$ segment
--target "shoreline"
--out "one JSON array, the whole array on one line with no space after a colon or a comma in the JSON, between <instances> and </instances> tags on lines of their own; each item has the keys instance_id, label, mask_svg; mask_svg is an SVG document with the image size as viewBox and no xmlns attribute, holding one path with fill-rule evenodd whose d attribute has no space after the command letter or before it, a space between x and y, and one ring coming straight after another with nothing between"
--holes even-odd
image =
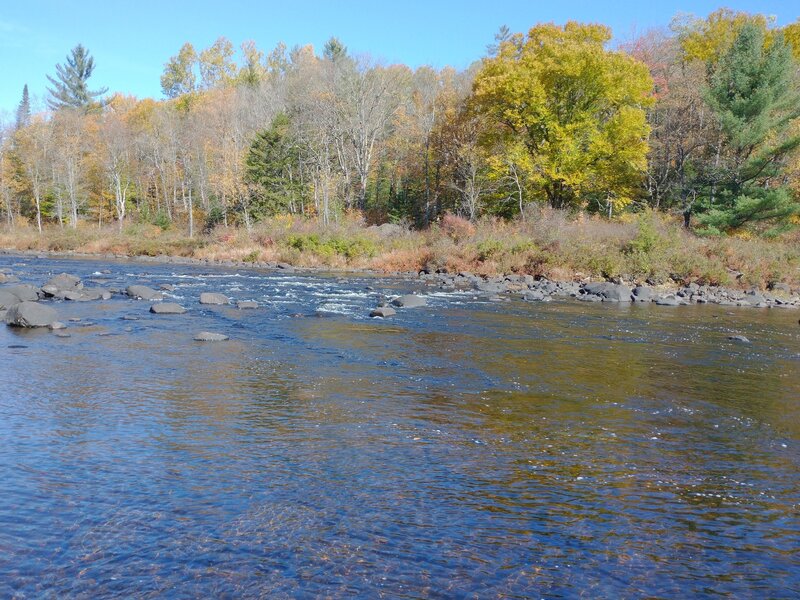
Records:
<instances>
[{"instance_id":1,"label":"shoreline","mask_svg":"<svg viewBox=\"0 0 800 600\"><path fill-rule=\"evenodd\" d=\"M299 274L329 274L337 276L375 276L418 281L438 289L470 289L492 301L504 301L515 295L528 302L547 302L557 299L618 304L651 303L661 306L682 306L704 304L733 307L768 308L800 308L800 289L793 289L786 284L778 284L775 289L763 292L754 288L749 290L691 283L687 285L650 285L616 279L604 280L585 278L579 281L558 281L530 275L498 274L493 276L477 275L470 272L455 273L422 271L418 272L398 271L391 272L374 269L357 268L296 266L281 262L258 262L206 259L179 256L161 255L155 256L63 251L21 250L2 248L0 255L20 258L110 261L119 261L145 264L239 268ZM0 285L18 283L14 279L5 282L0 272Z\"/></svg>"}]
</instances>

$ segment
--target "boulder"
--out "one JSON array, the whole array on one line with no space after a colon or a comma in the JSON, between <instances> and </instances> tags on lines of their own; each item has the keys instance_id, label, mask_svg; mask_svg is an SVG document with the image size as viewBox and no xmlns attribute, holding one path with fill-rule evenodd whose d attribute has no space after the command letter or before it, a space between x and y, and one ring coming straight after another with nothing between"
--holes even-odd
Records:
<instances>
[{"instance_id":1,"label":"boulder","mask_svg":"<svg viewBox=\"0 0 800 600\"><path fill-rule=\"evenodd\" d=\"M769 290L776 294L787 295L791 295L792 291L790 286L786 283L780 282L773 282L768 285Z\"/></svg>"},{"instance_id":2,"label":"boulder","mask_svg":"<svg viewBox=\"0 0 800 600\"><path fill-rule=\"evenodd\" d=\"M176 303L168 302L164 302L155 304L150 307L150 312L156 314L183 314L187 312L185 308Z\"/></svg>"},{"instance_id":3,"label":"boulder","mask_svg":"<svg viewBox=\"0 0 800 600\"><path fill-rule=\"evenodd\" d=\"M525 301L532 302L547 302L551 301L550 295L546 292L542 290L532 290L524 293L523 298Z\"/></svg>"},{"instance_id":4,"label":"boulder","mask_svg":"<svg viewBox=\"0 0 800 600\"><path fill-rule=\"evenodd\" d=\"M229 299L225 295L217 293L204 292L200 294L200 298L199 300L200 304L211 305L225 305L229 304Z\"/></svg>"},{"instance_id":5,"label":"boulder","mask_svg":"<svg viewBox=\"0 0 800 600\"><path fill-rule=\"evenodd\" d=\"M749 339L745 336L743 335L730 335L732 336L728 336L728 340L744 344L749 344L751 343Z\"/></svg>"},{"instance_id":6,"label":"boulder","mask_svg":"<svg viewBox=\"0 0 800 600\"><path fill-rule=\"evenodd\" d=\"M0 288L0 310L4 310L9 308L19 303L20 299L15 295Z\"/></svg>"},{"instance_id":7,"label":"boulder","mask_svg":"<svg viewBox=\"0 0 800 600\"><path fill-rule=\"evenodd\" d=\"M257 309L259 306L258 302L254 301L237 301L237 308L242 309Z\"/></svg>"},{"instance_id":8,"label":"boulder","mask_svg":"<svg viewBox=\"0 0 800 600\"><path fill-rule=\"evenodd\" d=\"M630 288L623 284L608 282L601 282L597 283L588 283L583 286L584 293L600 296L602 300L610 302L632 302L632 293Z\"/></svg>"},{"instance_id":9,"label":"boulder","mask_svg":"<svg viewBox=\"0 0 800 600\"><path fill-rule=\"evenodd\" d=\"M59 321L55 321L51 323L50 322L49 328L54 331L57 330L61 330L66 328L65 324Z\"/></svg>"},{"instance_id":10,"label":"boulder","mask_svg":"<svg viewBox=\"0 0 800 600\"><path fill-rule=\"evenodd\" d=\"M159 289L166 291L171 292L175 290L175 286L171 284L165 283L166 284L161 284L159 285Z\"/></svg>"},{"instance_id":11,"label":"boulder","mask_svg":"<svg viewBox=\"0 0 800 600\"><path fill-rule=\"evenodd\" d=\"M22 302L35 302L39 299L37 287L26 284L18 284L20 285L5 286L2 290L15 296Z\"/></svg>"},{"instance_id":12,"label":"boulder","mask_svg":"<svg viewBox=\"0 0 800 600\"><path fill-rule=\"evenodd\" d=\"M376 317L387 318L391 316L396 315L396 311L390 307L379 307L374 309L370 313L369 317Z\"/></svg>"},{"instance_id":13,"label":"boulder","mask_svg":"<svg viewBox=\"0 0 800 600\"><path fill-rule=\"evenodd\" d=\"M43 292L45 287L66 291L82 288L83 286L79 277L65 273L58 274L45 283L43 287Z\"/></svg>"},{"instance_id":14,"label":"boulder","mask_svg":"<svg viewBox=\"0 0 800 600\"><path fill-rule=\"evenodd\" d=\"M655 303L660 306L677 306L681 305L681 301L673 295L665 295L667 296L662 296L655 299Z\"/></svg>"},{"instance_id":15,"label":"boulder","mask_svg":"<svg viewBox=\"0 0 800 600\"><path fill-rule=\"evenodd\" d=\"M147 286L141 285L131 285L126 288L126 294L134 299L151 301L164 299L162 293Z\"/></svg>"},{"instance_id":16,"label":"boulder","mask_svg":"<svg viewBox=\"0 0 800 600\"><path fill-rule=\"evenodd\" d=\"M11 307L7 312L5 320L8 325L12 326L28 328L41 327L47 327L59 319L55 309L36 302L24 301Z\"/></svg>"},{"instance_id":17,"label":"boulder","mask_svg":"<svg viewBox=\"0 0 800 600\"><path fill-rule=\"evenodd\" d=\"M12 274L0 273L0 284L12 283L16 283L20 281L18 277Z\"/></svg>"},{"instance_id":18,"label":"boulder","mask_svg":"<svg viewBox=\"0 0 800 600\"><path fill-rule=\"evenodd\" d=\"M99 299L107 300L111 298L111 294L110 291L98 288L86 288L82 289L78 289L57 294L58 297L63 297L64 300L83 302L101 300Z\"/></svg>"},{"instance_id":19,"label":"boulder","mask_svg":"<svg viewBox=\"0 0 800 600\"><path fill-rule=\"evenodd\" d=\"M505 282L489 281L479 281L475 287L480 291L494 294L499 293L504 293L508 291L508 286Z\"/></svg>"},{"instance_id":20,"label":"boulder","mask_svg":"<svg viewBox=\"0 0 800 600\"><path fill-rule=\"evenodd\" d=\"M424 297L413 294L409 294L398 297L392 300L392 304L397 307L412 308L426 306L427 302Z\"/></svg>"},{"instance_id":21,"label":"boulder","mask_svg":"<svg viewBox=\"0 0 800 600\"><path fill-rule=\"evenodd\" d=\"M200 332L195 335L193 339L196 341L207 342L212 342L225 341L229 339L229 337L223 334L210 332Z\"/></svg>"},{"instance_id":22,"label":"boulder","mask_svg":"<svg viewBox=\"0 0 800 600\"><path fill-rule=\"evenodd\" d=\"M652 288L645 286L637 286L632 292L635 302L651 302L653 299L655 294Z\"/></svg>"}]
</instances>

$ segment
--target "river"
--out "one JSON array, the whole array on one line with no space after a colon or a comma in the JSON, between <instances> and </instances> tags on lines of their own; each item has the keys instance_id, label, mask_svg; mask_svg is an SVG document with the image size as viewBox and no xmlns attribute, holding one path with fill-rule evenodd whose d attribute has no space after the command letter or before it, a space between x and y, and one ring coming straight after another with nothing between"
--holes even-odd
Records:
<instances>
[{"instance_id":1,"label":"river","mask_svg":"<svg viewBox=\"0 0 800 600\"><path fill-rule=\"evenodd\" d=\"M170 299L191 309L184 315L151 315L148 303L117 296L108 301L54 304L70 335L0 327L0 597L227 597L572 598L799 597L800 582L800 311L702 306L613 305L562 300L544 304L487 301L468 292L437 290L412 280L84 260L46 260L1 256L0 265L39 285L63 270L110 286L175 284ZM386 320L367 317L379 297L416 291L427 296L428 307L402 310ZM262 303L257 310L202 306L196 300L203 290ZM230 335L228 342L199 344L191 337L203 329ZM728 340L732 334L746 335L752 344Z\"/></svg>"}]
</instances>

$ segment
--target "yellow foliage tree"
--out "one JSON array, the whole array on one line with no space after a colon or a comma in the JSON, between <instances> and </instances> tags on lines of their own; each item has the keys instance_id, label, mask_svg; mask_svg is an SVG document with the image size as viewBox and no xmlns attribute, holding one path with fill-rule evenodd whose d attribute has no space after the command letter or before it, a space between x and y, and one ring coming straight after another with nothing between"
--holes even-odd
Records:
<instances>
[{"instance_id":1,"label":"yellow foliage tree","mask_svg":"<svg viewBox=\"0 0 800 600\"><path fill-rule=\"evenodd\" d=\"M484 136L484 142L496 156L491 162L496 168L525 170L517 181L524 181L534 198L546 199L554 207L579 206L593 203L609 210L625 206L638 191L646 165L648 128L645 110L652 102L653 83L647 66L624 53L605 49L612 34L607 27L571 22L562 27L551 24L533 27L527 35L517 34L500 43L495 54L485 59L474 83L472 108L489 117L490 127ZM520 147L528 154L521 160Z\"/></svg>"},{"instance_id":2,"label":"yellow foliage tree","mask_svg":"<svg viewBox=\"0 0 800 600\"><path fill-rule=\"evenodd\" d=\"M722 8L710 14L706 19L691 18L673 21L672 27L679 35L684 58L688 60L700 60L706 62L716 63L720 57L728 51L736 39L743 26L749 23L756 25L766 33L765 44L771 43L772 37L770 26L775 19L762 14L751 14L726 8Z\"/></svg>"}]
</instances>

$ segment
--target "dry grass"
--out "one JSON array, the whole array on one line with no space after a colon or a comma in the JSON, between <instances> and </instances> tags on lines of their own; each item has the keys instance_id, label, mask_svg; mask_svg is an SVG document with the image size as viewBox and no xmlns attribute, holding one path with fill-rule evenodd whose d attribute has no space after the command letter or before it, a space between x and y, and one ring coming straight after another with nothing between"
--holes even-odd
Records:
<instances>
[{"instance_id":1,"label":"dry grass","mask_svg":"<svg viewBox=\"0 0 800 600\"><path fill-rule=\"evenodd\" d=\"M257 263L284 261L296 265L348 270L369 268L389 272L445 269L449 272L468 271L480 274L525 273L563 280L590 277L622 277L627 280L665 282L671 279L686 282L764 287L771 282L783 281L795 285L800 284L800 237L796 231L779 239L700 238L682 229L677 222L654 212L613 221L585 215L572 217L562 212L544 209L527 215L526 221L509 222L489 219L474 224L450 215L427 230L384 237L374 228L366 228L358 215L352 215L326 228L311 220L282 216L261 223L251 230L218 227L213 233L190 239L175 229L164 231L152 225L131 224L122 231L83 226L75 230L53 228L40 235L32 227L0 231L0 247L8 249L154 256L159 254L222 261Z\"/></svg>"}]
</instances>

